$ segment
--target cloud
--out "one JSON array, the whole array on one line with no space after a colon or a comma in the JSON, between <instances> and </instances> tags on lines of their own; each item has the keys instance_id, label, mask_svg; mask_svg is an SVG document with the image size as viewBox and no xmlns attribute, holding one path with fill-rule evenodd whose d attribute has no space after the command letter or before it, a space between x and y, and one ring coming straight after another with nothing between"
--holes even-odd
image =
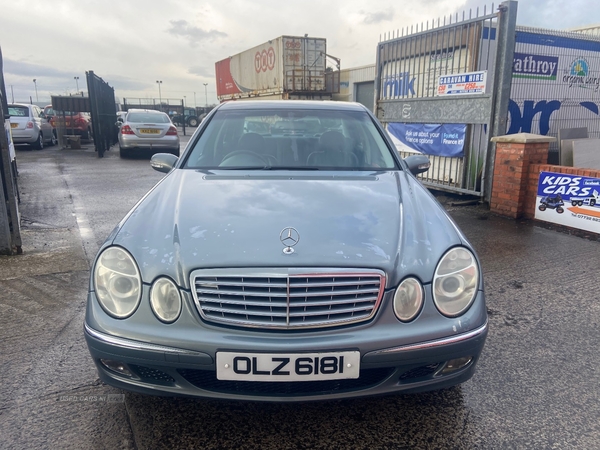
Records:
<instances>
[{"instance_id":1,"label":"cloud","mask_svg":"<svg viewBox=\"0 0 600 450\"><path fill-rule=\"evenodd\" d=\"M214 77L215 73L215 70L214 65L207 68L208 67L199 66L195 66L191 67L188 69L188 73L195 75L197 75L203 77Z\"/></svg>"},{"instance_id":2,"label":"cloud","mask_svg":"<svg viewBox=\"0 0 600 450\"><path fill-rule=\"evenodd\" d=\"M391 21L394 17L394 13L392 9L393 8L389 8L385 11L373 12L368 12L360 11L360 15L364 16L363 22L367 24L377 24L386 21Z\"/></svg>"},{"instance_id":3,"label":"cloud","mask_svg":"<svg viewBox=\"0 0 600 450\"><path fill-rule=\"evenodd\" d=\"M215 30L206 31L198 27L190 25L186 20L170 20L171 27L167 31L168 33L178 37L183 37L187 39L192 47L196 47L199 42L206 41L213 41L219 38L224 38L228 36L226 33Z\"/></svg>"},{"instance_id":4,"label":"cloud","mask_svg":"<svg viewBox=\"0 0 600 450\"><path fill-rule=\"evenodd\" d=\"M67 71L48 66L41 65L4 58L4 72L7 74L11 74L19 76L25 76L42 77L57 78L72 77L72 71Z\"/></svg>"}]
</instances>

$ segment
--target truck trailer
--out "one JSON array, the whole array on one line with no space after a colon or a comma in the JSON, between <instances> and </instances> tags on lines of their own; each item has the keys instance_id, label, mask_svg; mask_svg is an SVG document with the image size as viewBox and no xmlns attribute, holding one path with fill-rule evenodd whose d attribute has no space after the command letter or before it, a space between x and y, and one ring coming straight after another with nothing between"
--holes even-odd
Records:
<instances>
[{"instance_id":1,"label":"truck trailer","mask_svg":"<svg viewBox=\"0 0 600 450\"><path fill-rule=\"evenodd\" d=\"M270 99L330 100L334 92L339 92L339 59L337 71L329 70L326 65L326 38L282 36L217 62L215 66L216 74L217 96L220 101L252 99Z\"/></svg>"}]
</instances>

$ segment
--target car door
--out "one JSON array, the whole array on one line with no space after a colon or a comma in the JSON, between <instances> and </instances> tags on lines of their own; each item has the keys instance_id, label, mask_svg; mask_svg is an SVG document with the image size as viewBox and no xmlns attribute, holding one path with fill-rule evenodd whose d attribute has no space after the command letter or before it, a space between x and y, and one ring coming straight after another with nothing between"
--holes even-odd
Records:
<instances>
[{"instance_id":1,"label":"car door","mask_svg":"<svg viewBox=\"0 0 600 450\"><path fill-rule=\"evenodd\" d=\"M34 105L34 114L36 117L36 121L38 121L40 129L41 129L45 140L50 141L52 137L52 127L49 121L42 112L40 108Z\"/></svg>"}]
</instances>

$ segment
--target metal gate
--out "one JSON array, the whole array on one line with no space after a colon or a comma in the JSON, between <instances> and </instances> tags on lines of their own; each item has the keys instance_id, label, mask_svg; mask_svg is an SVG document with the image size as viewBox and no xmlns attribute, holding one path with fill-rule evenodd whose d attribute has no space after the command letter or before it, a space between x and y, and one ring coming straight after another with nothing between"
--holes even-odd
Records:
<instances>
[{"instance_id":1,"label":"metal gate","mask_svg":"<svg viewBox=\"0 0 600 450\"><path fill-rule=\"evenodd\" d=\"M409 124L465 124L461 156L430 156L431 169L419 177L429 187L487 197L491 191L494 149L490 142L490 137L505 134L512 74L517 6L517 1L505 1L494 13L494 6L488 11L484 7L481 16L479 9L451 17L390 33L378 44L375 85L376 115L388 128L390 123ZM447 86L461 86L453 91ZM420 133L414 139L424 139Z\"/></svg>"},{"instance_id":2,"label":"metal gate","mask_svg":"<svg viewBox=\"0 0 600 450\"><path fill-rule=\"evenodd\" d=\"M87 83L90 101L92 126L95 147L99 157L103 157L105 152L114 144L118 143L118 129L116 125L116 105L114 93L114 89L91 71L86 72Z\"/></svg>"}]
</instances>

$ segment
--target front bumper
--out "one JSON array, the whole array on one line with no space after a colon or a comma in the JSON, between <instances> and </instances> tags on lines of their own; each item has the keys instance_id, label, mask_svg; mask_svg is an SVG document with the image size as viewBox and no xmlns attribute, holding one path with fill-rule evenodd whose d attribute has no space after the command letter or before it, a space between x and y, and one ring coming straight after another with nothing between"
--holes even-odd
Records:
<instances>
[{"instance_id":1,"label":"front bumper","mask_svg":"<svg viewBox=\"0 0 600 450\"><path fill-rule=\"evenodd\" d=\"M487 337L488 327L483 296L482 292L469 312L462 319L463 323L473 323L480 319L479 324L469 329L434 339L410 342L390 335L390 328L381 314L368 324L323 332L287 334L287 338L278 333L258 333L219 327L204 323L197 317L195 326L201 330L195 333L194 342L180 338L180 334L173 329L163 338L147 338L134 339L121 328L107 332L101 312L92 292L84 328L87 344L101 379L106 383L126 390L155 395L207 397L228 399L277 402L327 400L397 393L412 393L445 388L462 383L471 378ZM216 351L234 351L242 353L273 353L280 354L343 351L357 349L360 353L360 375L358 379L343 380L280 382L234 381L217 380L215 359ZM449 360L471 358L470 362L456 371L441 374ZM150 328L142 304L130 319L118 321L120 325L141 313L142 319L139 326L143 333ZM104 365L101 360L116 362L126 367L130 375L120 374ZM180 318L185 328L186 316L195 312L185 307ZM389 307L388 299L384 300L381 309Z\"/></svg>"}]
</instances>

